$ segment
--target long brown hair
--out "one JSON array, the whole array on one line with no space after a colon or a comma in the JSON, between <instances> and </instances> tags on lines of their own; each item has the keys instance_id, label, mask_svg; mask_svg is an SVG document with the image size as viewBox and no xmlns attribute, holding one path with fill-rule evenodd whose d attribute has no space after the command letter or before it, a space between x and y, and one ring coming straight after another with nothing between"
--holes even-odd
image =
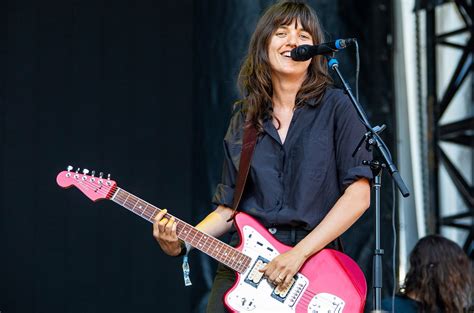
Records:
<instances>
[{"instance_id":1,"label":"long brown hair","mask_svg":"<svg viewBox=\"0 0 474 313\"><path fill-rule=\"evenodd\" d=\"M455 313L464 312L469 305L472 305L472 265L464 252L457 244L450 240L438 235L429 235L419 240L410 255L410 268L405 280L405 283L401 291L408 296L414 296L421 304L421 312L432 313L438 312Z\"/></svg>"},{"instance_id":2,"label":"long brown hair","mask_svg":"<svg viewBox=\"0 0 474 313\"><path fill-rule=\"evenodd\" d=\"M271 37L278 28L283 25L288 25L297 19L303 27L312 36L314 45L324 42L324 35L317 16L313 9L301 1L281 1L269 7L257 23L256 29L251 38L247 55L242 65L238 79L239 87L243 97L241 101L248 118L260 133L262 129L262 122L265 117L272 117L272 96L273 92L271 76L271 70L268 55L268 47ZM314 98L318 104L327 86L331 84L332 80L328 74L326 58L317 55L312 60L308 68L306 78L296 96L296 106L300 106L306 100Z\"/></svg>"}]
</instances>

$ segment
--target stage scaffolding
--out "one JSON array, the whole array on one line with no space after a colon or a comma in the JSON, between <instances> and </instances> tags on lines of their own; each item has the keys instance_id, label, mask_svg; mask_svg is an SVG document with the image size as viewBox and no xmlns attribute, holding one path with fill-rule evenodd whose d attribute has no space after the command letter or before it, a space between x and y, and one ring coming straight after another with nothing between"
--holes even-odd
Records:
<instances>
[{"instance_id":1,"label":"stage scaffolding","mask_svg":"<svg viewBox=\"0 0 474 313\"><path fill-rule=\"evenodd\" d=\"M417 238L430 233L439 233L459 243L470 257L474 259L474 157L474 142L473 49L473 8L472 1L466 0L444 1L412 1L401 1L395 5L396 25L400 35L396 41L398 48L395 65L396 69L397 111L399 146L398 150L401 156L402 169L408 174L408 181L412 183L414 199L408 200L400 200L400 279L404 276L405 265L403 260L407 255Z\"/></svg>"}]
</instances>

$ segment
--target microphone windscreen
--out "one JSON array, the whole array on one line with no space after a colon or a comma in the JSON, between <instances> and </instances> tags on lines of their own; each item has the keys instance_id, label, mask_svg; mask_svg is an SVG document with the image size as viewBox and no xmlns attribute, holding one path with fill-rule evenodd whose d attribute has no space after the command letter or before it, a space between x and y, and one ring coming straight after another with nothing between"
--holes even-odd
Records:
<instances>
[{"instance_id":1,"label":"microphone windscreen","mask_svg":"<svg viewBox=\"0 0 474 313\"><path fill-rule=\"evenodd\" d=\"M305 61L310 59L311 57L310 53L309 55L309 50L307 45L302 45L295 48L291 51L291 58L296 61Z\"/></svg>"}]
</instances>

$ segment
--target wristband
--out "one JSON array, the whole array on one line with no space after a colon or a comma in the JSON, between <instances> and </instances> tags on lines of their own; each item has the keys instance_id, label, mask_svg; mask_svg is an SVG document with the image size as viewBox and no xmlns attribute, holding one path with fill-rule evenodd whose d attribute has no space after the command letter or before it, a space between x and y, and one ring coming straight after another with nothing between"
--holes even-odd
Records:
<instances>
[{"instance_id":1,"label":"wristband","mask_svg":"<svg viewBox=\"0 0 474 313\"><path fill-rule=\"evenodd\" d=\"M182 268L183 272L183 277L185 286L191 286L192 284L190 277L190 269L188 261L188 254L189 250L187 245L184 241L180 240L181 247L181 251L178 256L183 256Z\"/></svg>"}]
</instances>

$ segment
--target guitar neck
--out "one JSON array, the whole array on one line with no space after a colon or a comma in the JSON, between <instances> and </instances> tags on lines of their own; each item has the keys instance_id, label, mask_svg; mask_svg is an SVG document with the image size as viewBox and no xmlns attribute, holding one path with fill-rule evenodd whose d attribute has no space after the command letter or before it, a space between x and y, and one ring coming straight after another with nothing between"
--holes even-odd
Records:
<instances>
[{"instance_id":1,"label":"guitar neck","mask_svg":"<svg viewBox=\"0 0 474 313\"><path fill-rule=\"evenodd\" d=\"M174 217L177 224L177 237L203 252L236 271L241 273L246 270L250 262L250 258L239 251L212 236L206 234L187 223L167 213L164 217L168 219ZM136 196L118 187L111 199L113 201L146 220L152 223L154 222L154 217L162 210L150 204Z\"/></svg>"}]
</instances>

